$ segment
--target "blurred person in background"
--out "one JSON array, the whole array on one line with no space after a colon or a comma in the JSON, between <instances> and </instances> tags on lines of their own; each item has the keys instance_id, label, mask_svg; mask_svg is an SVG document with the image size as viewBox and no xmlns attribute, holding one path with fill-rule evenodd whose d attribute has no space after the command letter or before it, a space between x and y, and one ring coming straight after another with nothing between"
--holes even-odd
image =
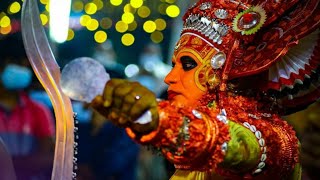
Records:
<instances>
[{"instance_id":1,"label":"blurred person in background","mask_svg":"<svg viewBox=\"0 0 320 180\"><path fill-rule=\"evenodd\" d=\"M29 96L26 90L31 83L33 74L28 62L24 49L20 32L3 37L0 41L0 54L1 60L0 73L1 77L0 90L0 135L12 158L16 174L18 180L27 180L31 179L35 180L46 179L50 178L51 170L53 161L54 139L54 121L49 109L43 105L32 100Z\"/></svg>"},{"instance_id":2,"label":"blurred person in background","mask_svg":"<svg viewBox=\"0 0 320 180\"><path fill-rule=\"evenodd\" d=\"M0 136L0 171L1 179L4 180L16 180L16 177L14 169L12 160L10 155L3 141Z\"/></svg>"}]
</instances>

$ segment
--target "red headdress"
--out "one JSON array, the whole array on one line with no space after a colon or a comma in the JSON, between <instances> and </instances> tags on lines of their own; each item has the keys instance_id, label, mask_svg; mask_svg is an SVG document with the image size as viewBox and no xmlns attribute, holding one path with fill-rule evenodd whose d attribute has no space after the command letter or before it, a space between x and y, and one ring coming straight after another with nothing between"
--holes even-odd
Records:
<instances>
[{"instance_id":1,"label":"red headdress","mask_svg":"<svg viewBox=\"0 0 320 180\"><path fill-rule=\"evenodd\" d=\"M226 54L226 59L223 69L223 80L226 81L254 76L262 76L261 82L257 83L255 88L265 92L271 93L279 99L283 106L294 107L298 105L306 105L320 97L320 80L318 80L320 69L319 65L320 63L320 0L276 0L272 1L262 0L201 0L189 9L183 18L184 22L182 34L188 33L192 33L200 36Z\"/></svg>"}]
</instances>

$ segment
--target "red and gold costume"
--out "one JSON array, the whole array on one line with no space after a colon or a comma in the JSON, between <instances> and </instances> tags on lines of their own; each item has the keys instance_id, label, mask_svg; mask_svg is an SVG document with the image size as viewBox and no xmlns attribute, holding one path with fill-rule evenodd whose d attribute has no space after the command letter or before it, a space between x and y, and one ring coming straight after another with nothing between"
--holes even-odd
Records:
<instances>
[{"instance_id":1,"label":"red and gold costume","mask_svg":"<svg viewBox=\"0 0 320 180\"><path fill-rule=\"evenodd\" d=\"M158 128L150 133L144 134L135 133L133 129L127 128L128 135L142 144L151 144L160 150L168 160L174 163L178 170L171 179L248 179L252 178L263 179L300 179L299 150L298 140L294 131L280 116L293 112L308 105L316 100L320 94L319 88L320 36L319 24L320 20L320 2L316 0L293 0L289 1L243 0L201 0L188 10L183 19L184 25L180 39L177 43L173 57L173 69L164 80L169 86L169 101L158 102L159 122ZM186 57L194 59L196 68L188 70L189 64L184 65Z\"/></svg>"}]
</instances>

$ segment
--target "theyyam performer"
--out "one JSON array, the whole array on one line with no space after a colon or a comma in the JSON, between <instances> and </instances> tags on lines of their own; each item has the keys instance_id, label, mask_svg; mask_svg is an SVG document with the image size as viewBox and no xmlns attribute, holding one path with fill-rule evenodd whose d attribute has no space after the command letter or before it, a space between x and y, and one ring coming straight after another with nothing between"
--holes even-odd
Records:
<instances>
[{"instance_id":1,"label":"theyyam performer","mask_svg":"<svg viewBox=\"0 0 320 180\"><path fill-rule=\"evenodd\" d=\"M299 143L294 131L280 116L292 113L307 106L318 99L320 93L319 89L320 35L319 27L320 17L320 0L242 0L201 0L193 6L189 8L183 18L184 24L180 38L176 45L172 59L172 70L164 80L168 85L168 101L157 101L153 93L138 83L120 79L112 79L107 82L103 94L96 97L92 103L93 107L117 125L125 128L129 136L137 142L145 145L149 145L162 152L165 158L172 162L178 170L170 179L272 179L300 179L301 171L299 160Z\"/></svg>"}]
</instances>

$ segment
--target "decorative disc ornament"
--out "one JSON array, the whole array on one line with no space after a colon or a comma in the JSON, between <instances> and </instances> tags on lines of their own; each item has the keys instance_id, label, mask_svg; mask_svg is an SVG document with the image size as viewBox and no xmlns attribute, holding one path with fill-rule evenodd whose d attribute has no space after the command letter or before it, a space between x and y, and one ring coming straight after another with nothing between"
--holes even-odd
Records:
<instances>
[{"instance_id":1,"label":"decorative disc ornament","mask_svg":"<svg viewBox=\"0 0 320 180\"><path fill-rule=\"evenodd\" d=\"M224 64L226 60L226 55L222 52L218 52L217 54L212 57L211 62L211 66L213 69L217 69L221 68Z\"/></svg>"},{"instance_id":2,"label":"decorative disc ornament","mask_svg":"<svg viewBox=\"0 0 320 180\"><path fill-rule=\"evenodd\" d=\"M255 33L262 27L265 22L267 17L266 15L266 11L260 6L254 6L240 13L234 18L233 23L233 30L236 32L241 32L242 35L251 35Z\"/></svg>"}]
</instances>

